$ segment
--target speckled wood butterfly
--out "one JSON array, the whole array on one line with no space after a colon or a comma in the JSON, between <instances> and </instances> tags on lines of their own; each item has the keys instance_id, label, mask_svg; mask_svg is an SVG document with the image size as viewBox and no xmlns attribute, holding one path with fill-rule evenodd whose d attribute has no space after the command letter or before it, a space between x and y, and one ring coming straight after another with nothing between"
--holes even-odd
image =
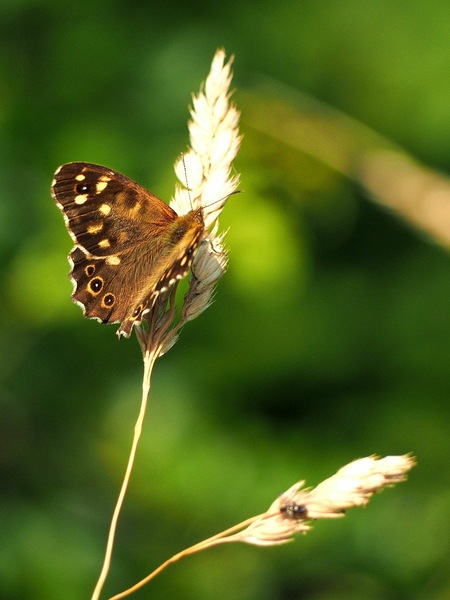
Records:
<instances>
[{"instance_id":1,"label":"speckled wood butterfly","mask_svg":"<svg viewBox=\"0 0 450 600\"><path fill-rule=\"evenodd\" d=\"M70 274L74 287L72 299L83 308L84 317L94 318L103 323L120 323L117 335L129 337L134 325L141 322L144 314L150 311L159 295L167 290L175 281L184 277L189 270L195 252L202 238L204 231L202 209L192 210L185 215L180 216L159 198L132 180L119 173L105 167L83 162L73 162L61 166L56 172L52 187L53 198L63 213L67 228L75 244L69 255L71 270Z\"/></svg>"}]
</instances>

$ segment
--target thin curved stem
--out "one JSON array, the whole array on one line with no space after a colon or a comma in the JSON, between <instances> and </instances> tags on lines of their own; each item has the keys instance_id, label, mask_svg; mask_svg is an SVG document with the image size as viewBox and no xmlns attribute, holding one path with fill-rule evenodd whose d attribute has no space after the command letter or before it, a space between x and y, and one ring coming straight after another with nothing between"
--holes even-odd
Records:
<instances>
[{"instance_id":1,"label":"thin curved stem","mask_svg":"<svg viewBox=\"0 0 450 600\"><path fill-rule=\"evenodd\" d=\"M92 600L98 600L107 577L110 567L112 554L116 533L118 521L131 476L144 419L147 406L150 389L151 374L155 363L159 355L159 345L152 351L146 351L144 358L144 374L142 388L142 399L139 414L135 426L133 439L126 470L122 484L112 517L106 547L104 560L101 572L92 596Z\"/></svg>"},{"instance_id":2,"label":"thin curved stem","mask_svg":"<svg viewBox=\"0 0 450 600\"><path fill-rule=\"evenodd\" d=\"M167 567L185 557L190 555L223 543L239 541L230 535L247 527L256 520L265 515L257 515L227 529L207 539L179 552L168 559L148 575L131 587L109 598L109 600L119 600L128 596L144 586L153 579Z\"/></svg>"}]
</instances>

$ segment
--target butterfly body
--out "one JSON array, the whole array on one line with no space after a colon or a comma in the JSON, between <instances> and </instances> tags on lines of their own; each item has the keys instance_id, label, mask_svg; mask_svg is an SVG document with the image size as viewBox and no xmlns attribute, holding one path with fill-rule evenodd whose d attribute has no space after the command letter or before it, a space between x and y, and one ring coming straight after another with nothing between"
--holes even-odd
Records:
<instances>
[{"instance_id":1,"label":"butterfly body","mask_svg":"<svg viewBox=\"0 0 450 600\"><path fill-rule=\"evenodd\" d=\"M133 328L152 307L159 295L164 292L177 280L185 276L191 265L193 256L204 234L202 209L192 210L185 215L179 215L155 195L120 173L101 166L88 163L77 162L64 165L57 170L52 186L54 200L63 213L67 228L75 244L69 256L74 287L72 299L82 307L85 316L106 323L121 322L117 335L129 337Z\"/></svg>"}]
</instances>

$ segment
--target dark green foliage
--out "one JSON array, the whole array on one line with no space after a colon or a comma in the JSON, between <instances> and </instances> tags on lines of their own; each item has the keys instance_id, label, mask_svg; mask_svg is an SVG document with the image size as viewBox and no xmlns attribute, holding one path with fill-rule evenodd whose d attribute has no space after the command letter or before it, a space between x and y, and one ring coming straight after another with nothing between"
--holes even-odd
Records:
<instances>
[{"instance_id":1,"label":"dark green foliage","mask_svg":"<svg viewBox=\"0 0 450 600\"><path fill-rule=\"evenodd\" d=\"M113 593L133 583L175 552L268 507L275 497L300 477L313 485L352 459L374 453L385 455L415 452L419 461L408 482L375 498L366 510L350 511L344 520L317 524L316 530L286 547L265 549L228 545L190 558L172 567L135 598L181 598L185 600L360 600L440 600L448 594L449 538L450 256L368 199L358 188L309 158L259 134L248 126L243 112L243 147L236 165L245 193L230 199L221 219L229 231L230 267L208 312L185 328L178 344L156 365L146 427L120 524L107 592ZM71 160L93 161L121 171L168 200L175 181L172 164L187 143L187 104L207 72L216 47L236 54L236 101L245 112L244 90L251 90L263 75L313 95L364 122L436 169L448 170L450 153L448 5L438 0L386 1L225 3L70 2L4 0L0 8L0 306L0 598L21 600L88 599L101 565L108 524L124 469L140 400L141 358L136 339L117 341L115 329L84 320L80 309L71 303L66 256L72 244L48 190L56 167Z\"/></svg>"}]
</instances>

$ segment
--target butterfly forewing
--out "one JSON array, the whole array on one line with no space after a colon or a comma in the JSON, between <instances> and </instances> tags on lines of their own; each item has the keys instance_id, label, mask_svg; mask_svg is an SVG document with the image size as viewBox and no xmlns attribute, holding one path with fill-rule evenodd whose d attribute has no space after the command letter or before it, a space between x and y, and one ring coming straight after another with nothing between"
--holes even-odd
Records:
<instances>
[{"instance_id":1,"label":"butterfly forewing","mask_svg":"<svg viewBox=\"0 0 450 600\"><path fill-rule=\"evenodd\" d=\"M156 196L132 180L117 172L94 164L77 162L64 165L56 172L52 190L55 201L64 214L67 227L74 241L94 256L106 256L121 251L142 241L143 222L157 236L158 230L165 227L177 217L176 213L166 204Z\"/></svg>"},{"instance_id":2,"label":"butterfly forewing","mask_svg":"<svg viewBox=\"0 0 450 600\"><path fill-rule=\"evenodd\" d=\"M76 244L68 257L72 266L71 277L74 285L73 300L81 306L86 317L95 318L103 322L120 322L119 335L129 336L134 325L142 320L142 316L151 309L158 295L166 290L178 279L185 276L190 267L193 255L203 235L204 225L201 209L179 217L167 204L132 180L117 172L94 164L78 162L64 165L56 172L52 188L54 200L63 213L68 231Z\"/></svg>"}]
</instances>

